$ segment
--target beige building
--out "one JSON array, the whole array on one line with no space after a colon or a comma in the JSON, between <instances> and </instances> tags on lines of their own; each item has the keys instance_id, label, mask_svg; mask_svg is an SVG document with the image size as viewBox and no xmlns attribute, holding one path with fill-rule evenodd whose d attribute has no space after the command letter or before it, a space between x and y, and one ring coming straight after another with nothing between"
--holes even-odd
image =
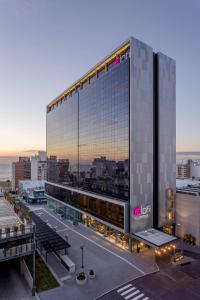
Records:
<instances>
[{"instance_id":1,"label":"beige building","mask_svg":"<svg viewBox=\"0 0 200 300\"><path fill-rule=\"evenodd\" d=\"M200 185L196 186L190 186L192 185L184 187L177 188L176 197L176 235L179 237L183 238L184 234L192 234L196 239L197 246L198 245L200 245Z\"/></svg>"},{"instance_id":2,"label":"beige building","mask_svg":"<svg viewBox=\"0 0 200 300\"><path fill-rule=\"evenodd\" d=\"M39 151L37 156L31 157L31 180L46 180L47 178L47 161L46 152L44 151Z\"/></svg>"},{"instance_id":3,"label":"beige building","mask_svg":"<svg viewBox=\"0 0 200 300\"><path fill-rule=\"evenodd\" d=\"M176 178L182 179L189 178L191 177L190 172L190 162L189 160L187 161L180 162L176 164Z\"/></svg>"}]
</instances>

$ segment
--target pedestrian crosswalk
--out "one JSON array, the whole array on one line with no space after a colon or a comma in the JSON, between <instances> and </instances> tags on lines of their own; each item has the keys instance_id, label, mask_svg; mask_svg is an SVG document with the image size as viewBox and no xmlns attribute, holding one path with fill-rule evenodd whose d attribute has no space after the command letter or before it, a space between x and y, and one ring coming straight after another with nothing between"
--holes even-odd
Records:
<instances>
[{"instance_id":1,"label":"pedestrian crosswalk","mask_svg":"<svg viewBox=\"0 0 200 300\"><path fill-rule=\"evenodd\" d=\"M131 284L128 284L124 286L117 290L117 293L121 295L125 300L150 300L150 298L148 297L138 289L130 283Z\"/></svg>"}]
</instances>

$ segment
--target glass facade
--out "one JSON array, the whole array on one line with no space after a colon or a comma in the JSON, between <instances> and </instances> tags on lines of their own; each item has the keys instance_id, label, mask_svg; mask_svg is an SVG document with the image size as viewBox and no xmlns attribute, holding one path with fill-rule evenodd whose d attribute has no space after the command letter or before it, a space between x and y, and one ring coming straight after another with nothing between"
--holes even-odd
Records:
<instances>
[{"instance_id":1,"label":"glass facade","mask_svg":"<svg viewBox=\"0 0 200 300\"><path fill-rule=\"evenodd\" d=\"M78 181L78 94L74 94L74 95L65 99L55 107L52 111L47 114L47 152L48 156L47 169L47 175L48 181L65 185L76 186Z\"/></svg>"},{"instance_id":2,"label":"glass facade","mask_svg":"<svg viewBox=\"0 0 200 300\"><path fill-rule=\"evenodd\" d=\"M74 207L92 215L100 219L110 223L120 228L124 229L124 208L123 206L111 203L85 195L62 188L50 184L46 184L45 188L48 195L53 197L61 201L66 204L68 204Z\"/></svg>"},{"instance_id":3,"label":"glass facade","mask_svg":"<svg viewBox=\"0 0 200 300\"><path fill-rule=\"evenodd\" d=\"M55 200L48 196L47 201L47 207L52 210L56 214L60 215L60 218L73 222L74 225L77 225L77 223L81 223L88 227L111 242L115 243L115 244L124 249L128 249L129 245L129 238L128 234L125 234L110 227L98 221L94 218L78 211L63 204Z\"/></svg>"},{"instance_id":4,"label":"glass facade","mask_svg":"<svg viewBox=\"0 0 200 300\"><path fill-rule=\"evenodd\" d=\"M86 84L74 94L63 100L47 113L47 141L48 169L47 173L48 181L54 183L58 183L64 186L71 186L116 198L123 200L129 200L129 89L129 58L127 54L123 59L118 58L107 70L103 71L92 80ZM96 209L95 206L91 208L84 196L82 195L84 205L86 205L88 212Z\"/></svg>"},{"instance_id":5,"label":"glass facade","mask_svg":"<svg viewBox=\"0 0 200 300\"><path fill-rule=\"evenodd\" d=\"M79 184L83 189L100 194L104 194L122 199L128 199L129 173L129 63L128 60L105 73L92 84L83 89L79 99Z\"/></svg>"}]
</instances>

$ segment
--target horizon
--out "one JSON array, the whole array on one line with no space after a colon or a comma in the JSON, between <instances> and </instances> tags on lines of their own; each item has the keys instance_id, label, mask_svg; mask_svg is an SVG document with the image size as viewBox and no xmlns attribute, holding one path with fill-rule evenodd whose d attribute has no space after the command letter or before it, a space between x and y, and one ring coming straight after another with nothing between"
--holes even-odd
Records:
<instances>
[{"instance_id":1,"label":"horizon","mask_svg":"<svg viewBox=\"0 0 200 300\"><path fill-rule=\"evenodd\" d=\"M176 60L177 68L177 107L176 112L177 124L176 128L177 144L177 152L200 152L200 139L198 139L198 130L200 123L198 113L200 108L198 75L200 64L199 52L200 42L197 38L200 25L198 14L200 3L195 0L191 2L178 0L175 2L170 0L166 3L155 0L152 4L145 1L136 1L126 0L126 3L130 8L124 19L125 13L120 7L120 1L110 0L108 4L105 0L95 4L90 0L85 0L84 4L80 1L61 1L59 6L52 1L45 1L38 3L22 0L19 4L14 1L9 1L2 0L0 4L0 32L2 39L2 46L0 50L0 54L3 59L1 68L3 71L1 77L2 86L0 92L0 98L4 100L4 104L1 108L0 114L1 126L0 133L1 139L0 156L22 155L31 149L46 149L46 107L50 102L75 81L88 71L93 66L130 36L137 38L152 47L156 52L160 51ZM85 35L79 34L80 28L84 28ZM148 26L140 21L144 19L148 21ZM110 11L112 11L112 27L110 21ZM102 14L104 18L104 26L102 26ZM188 60L188 53L193 55ZM186 25L184 21L186 17L188 21ZM95 26L91 26L91 22L95 23ZM88 10L84 9L87 3Z\"/></svg>"}]
</instances>

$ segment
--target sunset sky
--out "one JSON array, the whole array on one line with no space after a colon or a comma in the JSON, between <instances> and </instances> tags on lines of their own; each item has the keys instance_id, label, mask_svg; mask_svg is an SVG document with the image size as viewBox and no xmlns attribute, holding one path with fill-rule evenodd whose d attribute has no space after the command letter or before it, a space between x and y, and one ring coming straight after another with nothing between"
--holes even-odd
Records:
<instances>
[{"instance_id":1,"label":"sunset sky","mask_svg":"<svg viewBox=\"0 0 200 300\"><path fill-rule=\"evenodd\" d=\"M155 51L160 51L174 58L177 63L177 151L200 151L200 119L199 115L200 109L200 40L199 36L200 20L200 1L196 0L123 0L103 0L99 1L91 0L58 0L0 0L0 105L0 155L16 155L30 152L24 151L45 149L45 119L46 105L55 97L122 42L130 36L134 36L152 46Z\"/></svg>"}]
</instances>

